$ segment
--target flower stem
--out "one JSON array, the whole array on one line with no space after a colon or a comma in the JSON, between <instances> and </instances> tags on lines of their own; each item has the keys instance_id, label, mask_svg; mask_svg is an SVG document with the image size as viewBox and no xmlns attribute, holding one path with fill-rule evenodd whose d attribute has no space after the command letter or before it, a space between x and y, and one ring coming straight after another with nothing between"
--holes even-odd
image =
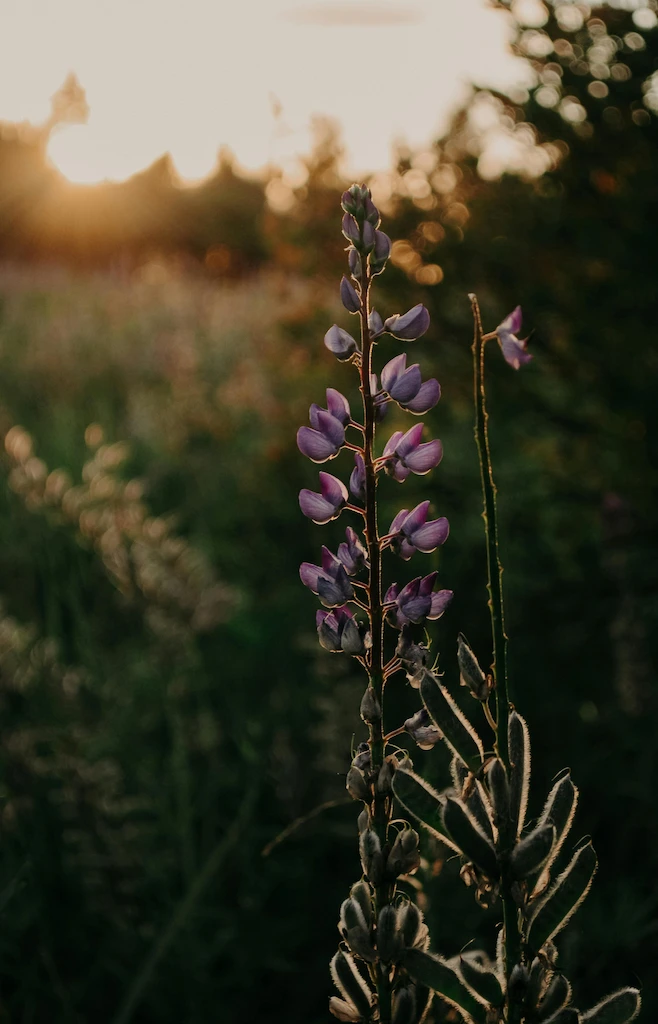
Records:
<instances>
[{"instance_id":1,"label":"flower stem","mask_svg":"<svg viewBox=\"0 0 658 1024\"><path fill-rule=\"evenodd\" d=\"M372 774L375 780L383 763L385 750L383 726L383 711L384 671L383 646L384 614L382 599L381 549L378 531L376 493L377 477L374 454L375 428L375 398L371 389L372 350L373 344L368 323L369 311L369 295L371 280L367 263L364 259L361 280L361 329L362 357L360 370L364 417L365 530L370 565L369 584L369 612L372 640L369 663L370 685L382 710L380 718L369 724L369 742ZM375 785L373 800L373 827L379 839L382 851L386 852L388 824L390 813L390 798ZM382 965L377 964L376 983L381 1024L391 1024L391 989L388 973ZM384 883L375 888L375 906L377 917L383 906L391 902L390 884Z\"/></svg>"},{"instance_id":2,"label":"flower stem","mask_svg":"<svg viewBox=\"0 0 658 1024\"><path fill-rule=\"evenodd\" d=\"M480 464L487 557L489 604L491 619L493 646L493 675L495 683L496 719L495 723L496 752L510 774L508 730L510 704L506 662L506 637L504 623L502 579L503 569L499 557L496 497L488 435L488 417L485 400L484 367L484 347L493 335L483 335L479 306L475 295L470 295L474 324L473 358L474 368L475 435ZM521 959L521 943L517 907L512 895L512 880L506 867L509 852L515 840L510 822L501 824L499 843L502 864L501 895L503 903L505 938L505 966L508 979L513 968ZM510 1005L508 1015L509 1024L513 1024L520 1019L520 1008Z\"/></svg>"}]
</instances>

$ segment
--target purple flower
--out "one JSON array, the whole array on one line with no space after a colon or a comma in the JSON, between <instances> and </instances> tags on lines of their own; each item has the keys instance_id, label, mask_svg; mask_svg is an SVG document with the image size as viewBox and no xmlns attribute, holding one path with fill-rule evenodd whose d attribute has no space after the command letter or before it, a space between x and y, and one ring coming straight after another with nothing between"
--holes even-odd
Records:
<instances>
[{"instance_id":1,"label":"purple flower","mask_svg":"<svg viewBox=\"0 0 658 1024\"><path fill-rule=\"evenodd\" d=\"M407 369L406 364L406 354L402 353L388 362L383 369L381 375L382 387L388 392L389 396L403 408L415 414L423 414L428 411L438 402L440 395L440 386L437 380L433 378L423 383L419 366L415 363Z\"/></svg>"},{"instance_id":2,"label":"purple flower","mask_svg":"<svg viewBox=\"0 0 658 1024\"><path fill-rule=\"evenodd\" d=\"M385 596L385 603L395 602L395 607L390 610L388 617L390 624L400 628L410 622L420 623L428 619L437 619L443 614L453 595L452 591L444 590L433 593L432 589L437 576L436 571L425 577L419 577L413 580L400 590L397 584L392 584Z\"/></svg>"},{"instance_id":3,"label":"purple flower","mask_svg":"<svg viewBox=\"0 0 658 1024\"><path fill-rule=\"evenodd\" d=\"M388 533L396 535L392 541L391 547L405 560L409 560L416 550L426 553L433 551L447 539L449 531L449 524L447 519L443 517L427 522L427 516L430 503L427 499L410 512L404 508L398 513L391 524Z\"/></svg>"},{"instance_id":4,"label":"purple flower","mask_svg":"<svg viewBox=\"0 0 658 1024\"><path fill-rule=\"evenodd\" d=\"M374 203L372 202L370 190L367 188L364 199L364 209L367 222L371 224L374 228L378 227L381 218L378 210Z\"/></svg>"},{"instance_id":5,"label":"purple flower","mask_svg":"<svg viewBox=\"0 0 658 1024\"><path fill-rule=\"evenodd\" d=\"M362 455L357 452L354 457L355 465L350 477L349 486L350 493L355 497L361 500L365 500L365 463Z\"/></svg>"},{"instance_id":6,"label":"purple flower","mask_svg":"<svg viewBox=\"0 0 658 1024\"><path fill-rule=\"evenodd\" d=\"M308 489L301 489L299 496L299 503L302 513L319 525L324 525L338 516L348 499L348 491L342 481L332 475L321 471L319 475L321 493L313 492Z\"/></svg>"},{"instance_id":7,"label":"purple flower","mask_svg":"<svg viewBox=\"0 0 658 1024\"><path fill-rule=\"evenodd\" d=\"M358 347L354 338L346 331L334 324L326 333L324 337L324 344L339 360L343 361L348 359L356 352Z\"/></svg>"},{"instance_id":8,"label":"purple flower","mask_svg":"<svg viewBox=\"0 0 658 1024\"><path fill-rule=\"evenodd\" d=\"M350 576L354 575L359 572L362 568L368 566L367 552L358 535L353 528L347 526L346 533L346 541L339 545L337 553L338 558L345 568L346 572Z\"/></svg>"},{"instance_id":9,"label":"purple flower","mask_svg":"<svg viewBox=\"0 0 658 1024\"><path fill-rule=\"evenodd\" d=\"M361 303L358 295L354 287L345 275L342 276L340 287L340 295L342 303L347 310L352 313L358 313L361 307Z\"/></svg>"},{"instance_id":10,"label":"purple flower","mask_svg":"<svg viewBox=\"0 0 658 1024\"><path fill-rule=\"evenodd\" d=\"M441 442L436 440L421 444L420 439L422 435L423 424L417 424L405 433L397 431L392 435L385 447L382 458L386 460L385 467L388 474L393 476L398 482L403 482L408 476L411 471L418 475L424 475L440 463L443 454Z\"/></svg>"},{"instance_id":11,"label":"purple flower","mask_svg":"<svg viewBox=\"0 0 658 1024\"><path fill-rule=\"evenodd\" d=\"M346 212L342 219L341 229L343 234L347 240L353 243L358 243L360 239L360 233L358 223L352 214Z\"/></svg>"},{"instance_id":12,"label":"purple flower","mask_svg":"<svg viewBox=\"0 0 658 1024\"><path fill-rule=\"evenodd\" d=\"M388 318L384 324L384 329L398 340L407 341L412 341L422 336L428 329L430 322L429 312L422 304L418 304L404 314L396 314Z\"/></svg>"},{"instance_id":13,"label":"purple flower","mask_svg":"<svg viewBox=\"0 0 658 1024\"><path fill-rule=\"evenodd\" d=\"M350 247L348 254L348 265L353 278L360 279L362 271L361 257L355 248Z\"/></svg>"},{"instance_id":14,"label":"purple flower","mask_svg":"<svg viewBox=\"0 0 658 1024\"><path fill-rule=\"evenodd\" d=\"M369 253L374 249L376 242L376 233L375 229L370 221L366 220L363 225L362 246L364 253Z\"/></svg>"},{"instance_id":15,"label":"purple flower","mask_svg":"<svg viewBox=\"0 0 658 1024\"><path fill-rule=\"evenodd\" d=\"M336 456L345 441L345 431L343 423L328 411L322 409L316 405L312 405L310 411L310 420L313 426L309 427L304 426L300 427L297 433L297 445L302 454L317 463L322 463ZM329 398L329 391L334 389L328 389L327 395Z\"/></svg>"},{"instance_id":16,"label":"purple flower","mask_svg":"<svg viewBox=\"0 0 658 1024\"><path fill-rule=\"evenodd\" d=\"M427 710L423 708L410 718L405 721L404 728L412 737L416 742L420 749L427 750L431 749L434 745L442 739L443 734L433 722Z\"/></svg>"},{"instance_id":17,"label":"purple flower","mask_svg":"<svg viewBox=\"0 0 658 1024\"><path fill-rule=\"evenodd\" d=\"M351 419L351 413L348 400L338 390L331 388L326 389L327 409L323 410L315 403L310 407L309 414L309 419L313 428L320 429L316 421L318 412L327 412L341 423L343 427L347 426Z\"/></svg>"},{"instance_id":18,"label":"purple flower","mask_svg":"<svg viewBox=\"0 0 658 1024\"><path fill-rule=\"evenodd\" d=\"M522 319L522 309L518 305L502 322L495 330L504 357L508 364L518 370L522 364L526 364L533 359L532 355L526 352L527 339L517 339L516 334L521 329Z\"/></svg>"},{"instance_id":19,"label":"purple flower","mask_svg":"<svg viewBox=\"0 0 658 1024\"><path fill-rule=\"evenodd\" d=\"M349 580L343 563L323 545L322 552L322 565L318 566L307 562L302 563L299 571L301 580L313 593L317 595L326 607L331 608L343 605L354 596L353 588Z\"/></svg>"},{"instance_id":20,"label":"purple flower","mask_svg":"<svg viewBox=\"0 0 658 1024\"><path fill-rule=\"evenodd\" d=\"M316 622L319 640L322 647L331 652L344 652L351 655L361 655L365 654L366 649L362 632L351 611L347 607L343 606L328 612L320 610L316 613Z\"/></svg>"},{"instance_id":21,"label":"purple flower","mask_svg":"<svg viewBox=\"0 0 658 1024\"><path fill-rule=\"evenodd\" d=\"M368 322L370 332L373 339L379 337L384 331L384 323L379 313L374 309L372 309L369 315Z\"/></svg>"}]
</instances>

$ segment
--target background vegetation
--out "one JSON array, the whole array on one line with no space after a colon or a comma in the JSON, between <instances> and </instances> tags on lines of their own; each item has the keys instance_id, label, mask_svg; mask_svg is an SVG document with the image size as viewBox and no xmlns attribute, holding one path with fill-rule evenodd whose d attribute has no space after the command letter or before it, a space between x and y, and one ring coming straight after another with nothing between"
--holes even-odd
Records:
<instances>
[{"instance_id":1,"label":"background vegetation","mask_svg":"<svg viewBox=\"0 0 658 1024\"><path fill-rule=\"evenodd\" d=\"M318 533L298 513L297 490L315 478L295 449L295 429L328 384L349 389L349 372L332 361L321 342L326 326L338 318L340 146L332 127L320 125L305 184L293 191L274 173L260 182L242 178L226 156L212 179L194 190L178 187L166 159L124 185L82 190L68 185L44 162L46 131L4 124L0 141L0 424L5 441L0 492L0 788L0 985L3 1019L28 1024L325 1021L337 909L356 873L354 810L343 792L361 680L317 647L313 607L297 576L297 564L317 551ZM430 485L435 509L450 518L452 534L441 556L441 581L456 591L454 605L437 627L446 679L456 687L455 636L462 629L483 660L489 656L477 466L472 434L469 291L478 291L489 330L519 301L523 304L536 360L518 376L492 358L489 396L502 519L513 696L531 726L538 791L566 764L580 788L579 833L591 833L601 864L593 892L561 945L583 1007L615 986L645 981L643 1020L656 1015L658 825L656 820L658 432L656 317L658 146L654 76L658 68L658 31L622 9L561 4L541 29L519 25L516 46L534 68L536 83L524 99L478 92L430 152L401 152L396 169L376 182L396 246L377 301L385 315L423 300L434 322L418 353L441 381L445 397L429 418L446 454ZM498 911L481 916L442 848L426 843L422 894L440 952L455 954L477 920L489 936ZM518 172L487 179L494 128L517 156ZM331 804L264 857L262 851L292 820ZM400 498L392 480L383 489L383 519ZM80 99L70 82L54 118ZM429 763L439 783L447 770L436 750ZM400 683L400 716L410 704Z\"/></svg>"}]
</instances>

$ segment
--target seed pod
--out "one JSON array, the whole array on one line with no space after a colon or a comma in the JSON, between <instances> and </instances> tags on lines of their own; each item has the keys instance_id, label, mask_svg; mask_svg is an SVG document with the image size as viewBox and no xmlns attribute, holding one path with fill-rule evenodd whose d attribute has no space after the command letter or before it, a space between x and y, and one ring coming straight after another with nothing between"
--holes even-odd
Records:
<instances>
[{"instance_id":1,"label":"seed pod","mask_svg":"<svg viewBox=\"0 0 658 1024\"><path fill-rule=\"evenodd\" d=\"M360 1014L352 1004L335 996L331 996L329 1002L329 1009L332 1015L345 1024L350 1024L350 1022L359 1022L361 1018Z\"/></svg>"},{"instance_id":2,"label":"seed pod","mask_svg":"<svg viewBox=\"0 0 658 1024\"><path fill-rule=\"evenodd\" d=\"M351 897L359 903L367 927L370 928L372 920L372 900L370 887L367 882L362 880L354 884L350 891Z\"/></svg>"},{"instance_id":3,"label":"seed pod","mask_svg":"<svg viewBox=\"0 0 658 1024\"><path fill-rule=\"evenodd\" d=\"M537 952L563 928L585 898L597 867L597 859L591 841L579 848L565 870L558 878L548 893L539 903L530 921L528 931L528 943L531 949Z\"/></svg>"},{"instance_id":4,"label":"seed pod","mask_svg":"<svg viewBox=\"0 0 658 1024\"><path fill-rule=\"evenodd\" d=\"M514 879L523 880L535 872L539 871L550 856L555 840L555 828L553 824L545 824L539 826L532 832L515 845L511 853L510 864Z\"/></svg>"},{"instance_id":5,"label":"seed pod","mask_svg":"<svg viewBox=\"0 0 658 1024\"><path fill-rule=\"evenodd\" d=\"M539 892L548 884L549 879L547 870L557 857L572 824L578 800L578 791L571 779L568 771L556 781L550 792L539 820L539 824L553 823L556 830L556 840L550 856L543 868L536 876L531 878L532 888Z\"/></svg>"},{"instance_id":6,"label":"seed pod","mask_svg":"<svg viewBox=\"0 0 658 1024\"><path fill-rule=\"evenodd\" d=\"M479 701L484 702L488 699L491 690L491 686L480 666L473 652L461 633L458 638L458 651L457 655L460 674L460 683L469 689L473 697Z\"/></svg>"},{"instance_id":7,"label":"seed pod","mask_svg":"<svg viewBox=\"0 0 658 1024\"><path fill-rule=\"evenodd\" d=\"M408 827L399 832L388 856L386 867L388 876L395 881L400 874L411 874L420 866L419 837L416 831Z\"/></svg>"},{"instance_id":8,"label":"seed pod","mask_svg":"<svg viewBox=\"0 0 658 1024\"><path fill-rule=\"evenodd\" d=\"M526 1003L529 1009L534 1012L537 1008L546 986L546 981L549 973L542 958L536 957L530 965L528 989L526 999Z\"/></svg>"},{"instance_id":9,"label":"seed pod","mask_svg":"<svg viewBox=\"0 0 658 1024\"><path fill-rule=\"evenodd\" d=\"M459 852L455 843L451 840L443 823L442 812L442 807L445 800L445 796L436 792L427 782L413 772L399 766L393 778L392 788L394 795L407 812L415 818L430 832L455 851Z\"/></svg>"},{"instance_id":10,"label":"seed pod","mask_svg":"<svg viewBox=\"0 0 658 1024\"><path fill-rule=\"evenodd\" d=\"M376 940L378 956L381 961L387 964L396 960L402 948L402 940L398 928L398 919L396 907L387 905L382 908L378 918Z\"/></svg>"},{"instance_id":11,"label":"seed pod","mask_svg":"<svg viewBox=\"0 0 658 1024\"><path fill-rule=\"evenodd\" d=\"M415 904L409 902L402 905L398 910L398 924L403 945L407 948L412 948L416 944L423 922L423 917L421 912Z\"/></svg>"},{"instance_id":12,"label":"seed pod","mask_svg":"<svg viewBox=\"0 0 658 1024\"><path fill-rule=\"evenodd\" d=\"M570 1002L571 996L571 987L565 976L560 974L554 974L539 1005L537 1015L538 1020L542 1022L549 1020L561 1010Z\"/></svg>"},{"instance_id":13,"label":"seed pod","mask_svg":"<svg viewBox=\"0 0 658 1024\"><path fill-rule=\"evenodd\" d=\"M482 967L469 958L460 956L460 972L465 983L484 1001L495 1007L501 1007L504 1002L504 993L496 974Z\"/></svg>"},{"instance_id":14,"label":"seed pod","mask_svg":"<svg viewBox=\"0 0 658 1024\"><path fill-rule=\"evenodd\" d=\"M468 770L460 758L454 757L451 766L451 772L455 787L463 802L475 819L482 830L492 843L494 842L494 832L489 799L482 785Z\"/></svg>"},{"instance_id":15,"label":"seed pod","mask_svg":"<svg viewBox=\"0 0 658 1024\"><path fill-rule=\"evenodd\" d=\"M576 1008L569 1007L560 1011L545 1024L579 1024L583 1019Z\"/></svg>"},{"instance_id":16,"label":"seed pod","mask_svg":"<svg viewBox=\"0 0 658 1024\"><path fill-rule=\"evenodd\" d=\"M341 906L339 925L339 930L348 944L351 950L368 962L374 962L377 957L371 941L369 926L358 901L353 898L348 898Z\"/></svg>"},{"instance_id":17,"label":"seed pod","mask_svg":"<svg viewBox=\"0 0 658 1024\"><path fill-rule=\"evenodd\" d=\"M365 806L360 813L357 820L357 824L359 835L360 835L370 827L371 819L369 809Z\"/></svg>"},{"instance_id":18,"label":"seed pod","mask_svg":"<svg viewBox=\"0 0 658 1024\"><path fill-rule=\"evenodd\" d=\"M417 1019L415 986L411 986L399 989L393 998L392 1024L416 1024Z\"/></svg>"},{"instance_id":19,"label":"seed pod","mask_svg":"<svg viewBox=\"0 0 658 1024\"><path fill-rule=\"evenodd\" d=\"M500 758L494 758L490 763L487 769L488 786L494 813L494 821L497 827L501 827L501 823L509 819L510 809L510 795L506 769Z\"/></svg>"},{"instance_id":20,"label":"seed pod","mask_svg":"<svg viewBox=\"0 0 658 1024\"><path fill-rule=\"evenodd\" d=\"M470 991L454 970L438 956L415 949L404 951L402 961L409 975L420 984L430 988L448 1002L464 1013L477 1024L485 1024L486 1009L482 1004Z\"/></svg>"},{"instance_id":21,"label":"seed pod","mask_svg":"<svg viewBox=\"0 0 658 1024\"><path fill-rule=\"evenodd\" d=\"M455 755L459 756L471 772L477 772L482 764L484 752L482 742L471 724L445 688L432 673L425 669L422 673L420 688L423 701L434 722L443 734L445 741Z\"/></svg>"},{"instance_id":22,"label":"seed pod","mask_svg":"<svg viewBox=\"0 0 658 1024\"><path fill-rule=\"evenodd\" d=\"M499 868L494 847L490 842L461 802L447 797L443 811L443 822L447 831L462 853L470 860L490 879L497 879L499 874Z\"/></svg>"},{"instance_id":23,"label":"seed pod","mask_svg":"<svg viewBox=\"0 0 658 1024\"><path fill-rule=\"evenodd\" d=\"M357 968L352 957L340 949L332 959L330 966L332 979L346 1001L354 1006L362 1018L369 1019L372 1005L372 992Z\"/></svg>"},{"instance_id":24,"label":"seed pod","mask_svg":"<svg viewBox=\"0 0 658 1024\"><path fill-rule=\"evenodd\" d=\"M346 788L353 799L362 801L366 803L370 801L372 797L372 793L366 781L364 773L355 766L351 766L347 774L346 781Z\"/></svg>"},{"instance_id":25,"label":"seed pod","mask_svg":"<svg viewBox=\"0 0 658 1024\"><path fill-rule=\"evenodd\" d=\"M381 719L381 707L376 698L374 690L370 685L366 690L363 696L360 707L360 715L363 721L367 724L371 724L377 722Z\"/></svg>"},{"instance_id":26,"label":"seed pod","mask_svg":"<svg viewBox=\"0 0 658 1024\"><path fill-rule=\"evenodd\" d=\"M361 833L359 844L362 865L364 873L373 886L378 886L384 879L384 862L379 837L372 829L368 829Z\"/></svg>"},{"instance_id":27,"label":"seed pod","mask_svg":"<svg viewBox=\"0 0 658 1024\"><path fill-rule=\"evenodd\" d=\"M508 737L510 765L510 815L515 835L519 836L524 826L527 807L530 776L530 741L526 721L514 710L509 717Z\"/></svg>"},{"instance_id":28,"label":"seed pod","mask_svg":"<svg viewBox=\"0 0 658 1024\"><path fill-rule=\"evenodd\" d=\"M517 1002L525 998L529 982L529 974L528 970L524 965L516 964L513 968L509 978L507 990L509 1000Z\"/></svg>"},{"instance_id":29,"label":"seed pod","mask_svg":"<svg viewBox=\"0 0 658 1024\"><path fill-rule=\"evenodd\" d=\"M637 1016L641 1007L641 1000L639 991L635 988L627 987L616 992L607 997L581 1017L582 1024L627 1024Z\"/></svg>"},{"instance_id":30,"label":"seed pod","mask_svg":"<svg viewBox=\"0 0 658 1024\"><path fill-rule=\"evenodd\" d=\"M377 777L376 788L377 792L381 794L387 794L391 792L391 786L392 774L391 766L388 760L384 760Z\"/></svg>"}]
</instances>

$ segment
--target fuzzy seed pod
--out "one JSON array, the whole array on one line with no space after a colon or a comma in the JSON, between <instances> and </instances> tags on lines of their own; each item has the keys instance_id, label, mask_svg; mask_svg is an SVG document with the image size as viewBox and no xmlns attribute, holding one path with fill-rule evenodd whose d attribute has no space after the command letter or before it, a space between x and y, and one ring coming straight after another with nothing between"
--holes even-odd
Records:
<instances>
[{"instance_id":1,"label":"fuzzy seed pod","mask_svg":"<svg viewBox=\"0 0 658 1024\"><path fill-rule=\"evenodd\" d=\"M418 832L410 828L405 828L399 832L389 854L386 865L387 873L391 879L396 879L399 875L414 873L420 865L419 840Z\"/></svg>"},{"instance_id":2,"label":"fuzzy seed pod","mask_svg":"<svg viewBox=\"0 0 658 1024\"><path fill-rule=\"evenodd\" d=\"M378 918L376 940L379 959L386 964L393 962L398 956L402 948L402 939L398 927L398 920L397 909L390 905L382 907Z\"/></svg>"},{"instance_id":3,"label":"fuzzy seed pod","mask_svg":"<svg viewBox=\"0 0 658 1024\"><path fill-rule=\"evenodd\" d=\"M485 789L468 770L461 760L455 756L451 764L451 773L456 790L469 811L473 816L482 830L492 843L494 842L494 834L492 818L492 808Z\"/></svg>"},{"instance_id":4,"label":"fuzzy seed pod","mask_svg":"<svg viewBox=\"0 0 658 1024\"><path fill-rule=\"evenodd\" d=\"M560 974L554 974L539 1005L537 1016L539 1021L543 1022L549 1020L569 1003L571 996L571 987L566 977Z\"/></svg>"},{"instance_id":5,"label":"fuzzy seed pod","mask_svg":"<svg viewBox=\"0 0 658 1024\"><path fill-rule=\"evenodd\" d=\"M329 1002L329 1010L334 1017L345 1024L355 1024L361 1020L361 1016L353 1004L336 996L331 996Z\"/></svg>"},{"instance_id":6,"label":"fuzzy seed pod","mask_svg":"<svg viewBox=\"0 0 658 1024\"><path fill-rule=\"evenodd\" d=\"M353 765L348 771L346 779L346 788L353 799L368 803L372 796L370 788L367 783L364 773L359 769Z\"/></svg>"},{"instance_id":7,"label":"fuzzy seed pod","mask_svg":"<svg viewBox=\"0 0 658 1024\"><path fill-rule=\"evenodd\" d=\"M555 828L553 824L541 825L519 842L512 851L510 862L511 869L515 879L522 880L539 871L550 855L555 841Z\"/></svg>"},{"instance_id":8,"label":"fuzzy seed pod","mask_svg":"<svg viewBox=\"0 0 658 1024\"><path fill-rule=\"evenodd\" d=\"M369 1019L371 1013L372 999L372 992L356 966L353 959L349 954L339 950L332 959L330 966L332 979L347 1003L353 1005L362 1018Z\"/></svg>"},{"instance_id":9,"label":"fuzzy seed pod","mask_svg":"<svg viewBox=\"0 0 658 1024\"><path fill-rule=\"evenodd\" d=\"M341 906L339 925L339 930L353 952L368 962L374 962L377 957L371 942L369 925L358 901L353 898L348 898Z\"/></svg>"},{"instance_id":10,"label":"fuzzy seed pod","mask_svg":"<svg viewBox=\"0 0 658 1024\"><path fill-rule=\"evenodd\" d=\"M409 986L398 990L393 999L392 1024L416 1024L417 1018L415 986Z\"/></svg>"},{"instance_id":11,"label":"fuzzy seed pod","mask_svg":"<svg viewBox=\"0 0 658 1024\"><path fill-rule=\"evenodd\" d=\"M504 765L500 759L496 758L491 761L487 771L488 786L494 813L494 822L500 828L502 823L509 819L510 809L510 795L506 769Z\"/></svg>"},{"instance_id":12,"label":"fuzzy seed pod","mask_svg":"<svg viewBox=\"0 0 658 1024\"><path fill-rule=\"evenodd\" d=\"M405 948L413 948L416 944L418 938L423 924L423 917L421 912L415 904L409 902L402 905L398 911L398 922L403 944Z\"/></svg>"},{"instance_id":13,"label":"fuzzy seed pod","mask_svg":"<svg viewBox=\"0 0 658 1024\"><path fill-rule=\"evenodd\" d=\"M491 684L482 670L474 654L461 633L458 639L458 664L460 672L460 683L468 688L474 698L482 702L486 702L491 691Z\"/></svg>"},{"instance_id":14,"label":"fuzzy seed pod","mask_svg":"<svg viewBox=\"0 0 658 1024\"><path fill-rule=\"evenodd\" d=\"M354 884L350 891L351 897L359 903L366 924L369 930L372 922L372 899L370 887L367 882L362 880Z\"/></svg>"},{"instance_id":15,"label":"fuzzy seed pod","mask_svg":"<svg viewBox=\"0 0 658 1024\"><path fill-rule=\"evenodd\" d=\"M524 825L527 808L530 776L530 745L528 729L525 720L514 710L509 717L508 735L510 766L511 770L509 779L510 793L510 813L516 836L520 835Z\"/></svg>"},{"instance_id":16,"label":"fuzzy seed pod","mask_svg":"<svg viewBox=\"0 0 658 1024\"><path fill-rule=\"evenodd\" d=\"M526 967L520 964L516 964L511 972L508 983L508 997L510 1000L519 1001L525 997L529 982L529 973Z\"/></svg>"},{"instance_id":17,"label":"fuzzy seed pod","mask_svg":"<svg viewBox=\"0 0 658 1024\"><path fill-rule=\"evenodd\" d=\"M383 794L387 794L391 792L391 783L393 774L390 762L384 759L377 778L376 787L378 793Z\"/></svg>"},{"instance_id":18,"label":"fuzzy seed pod","mask_svg":"<svg viewBox=\"0 0 658 1024\"><path fill-rule=\"evenodd\" d=\"M536 1011L542 996L545 991L550 972L542 958L536 957L531 963L529 971L529 977L528 990L526 998L526 1004L531 1011Z\"/></svg>"},{"instance_id":19,"label":"fuzzy seed pod","mask_svg":"<svg viewBox=\"0 0 658 1024\"><path fill-rule=\"evenodd\" d=\"M359 834L360 835L370 828L371 820L371 816L368 808L366 806L360 813L357 819L357 826Z\"/></svg>"},{"instance_id":20,"label":"fuzzy seed pod","mask_svg":"<svg viewBox=\"0 0 658 1024\"><path fill-rule=\"evenodd\" d=\"M359 843L362 866L364 873L373 886L378 886L383 881L385 876L384 863L379 836L370 828L361 833Z\"/></svg>"}]
</instances>

